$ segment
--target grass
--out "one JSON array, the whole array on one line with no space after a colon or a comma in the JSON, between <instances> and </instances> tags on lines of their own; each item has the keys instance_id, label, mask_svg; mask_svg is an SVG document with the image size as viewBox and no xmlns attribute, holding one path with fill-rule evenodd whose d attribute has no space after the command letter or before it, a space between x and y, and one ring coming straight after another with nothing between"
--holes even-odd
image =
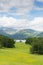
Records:
<instances>
[{"instance_id":1,"label":"grass","mask_svg":"<svg viewBox=\"0 0 43 65\"><path fill-rule=\"evenodd\" d=\"M30 47L32 46L28 45L25 45L25 43L20 42L22 43L16 43L15 46L17 48L8 48L0 49L0 65L43 65L43 55L40 55L30 54Z\"/></svg>"}]
</instances>

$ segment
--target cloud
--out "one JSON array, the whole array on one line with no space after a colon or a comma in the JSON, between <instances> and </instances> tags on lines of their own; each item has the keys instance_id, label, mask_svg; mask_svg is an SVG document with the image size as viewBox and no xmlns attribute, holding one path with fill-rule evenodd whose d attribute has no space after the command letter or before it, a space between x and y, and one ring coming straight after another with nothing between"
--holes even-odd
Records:
<instances>
[{"instance_id":1,"label":"cloud","mask_svg":"<svg viewBox=\"0 0 43 65\"><path fill-rule=\"evenodd\" d=\"M43 31L43 17L38 17L34 18L34 19L35 20L31 21L30 26L30 28L35 30L42 31Z\"/></svg>"},{"instance_id":2,"label":"cloud","mask_svg":"<svg viewBox=\"0 0 43 65\"><path fill-rule=\"evenodd\" d=\"M38 11L43 10L43 8L36 6L34 6L34 10L40 10Z\"/></svg>"},{"instance_id":3,"label":"cloud","mask_svg":"<svg viewBox=\"0 0 43 65\"><path fill-rule=\"evenodd\" d=\"M12 27L12 28L17 28L17 29L29 29L30 27L31 29L39 30L39 31L43 31L43 17L36 17L34 19L31 20L30 21L26 19L28 17L28 19L29 19L30 14L27 14L27 12L30 12L30 11L33 8L33 10L43 10L43 8L39 7L38 6L34 5L34 2L35 0L0 0L0 12L4 12L4 14L3 13L1 13L1 15L0 15L0 27ZM4 16L6 11L6 15L10 15L11 16L12 15L12 16L15 15L16 17L15 18L14 17L7 17L7 16ZM22 19L17 19L18 18L18 16L16 16L16 15L20 15L23 17ZM36 0L37 2L43 2L43 0ZM3 14L3 17L1 16ZM31 16L31 17L33 17ZM23 15L23 16L22 15ZM31 19L31 18L30 19Z\"/></svg>"},{"instance_id":4,"label":"cloud","mask_svg":"<svg viewBox=\"0 0 43 65\"><path fill-rule=\"evenodd\" d=\"M37 17L33 19L30 21L29 21L26 19L19 19L19 20L11 17L7 17L3 16L5 17L0 17L0 27L5 27L12 28L16 29L14 28L19 29L32 29L40 31L43 31L43 17Z\"/></svg>"},{"instance_id":5,"label":"cloud","mask_svg":"<svg viewBox=\"0 0 43 65\"><path fill-rule=\"evenodd\" d=\"M10 27L20 29L25 28L29 28L27 26L28 24L26 23L30 23L26 21L28 20L24 19L18 19L20 20L10 17L5 17L7 16L3 17L0 17L0 27Z\"/></svg>"},{"instance_id":6,"label":"cloud","mask_svg":"<svg viewBox=\"0 0 43 65\"><path fill-rule=\"evenodd\" d=\"M11 12L21 14L21 13L24 14L28 11L30 11L32 9L34 0L0 0L0 11L5 12ZM14 8L12 7L16 8L16 10L12 9L12 11L11 8Z\"/></svg>"}]
</instances>

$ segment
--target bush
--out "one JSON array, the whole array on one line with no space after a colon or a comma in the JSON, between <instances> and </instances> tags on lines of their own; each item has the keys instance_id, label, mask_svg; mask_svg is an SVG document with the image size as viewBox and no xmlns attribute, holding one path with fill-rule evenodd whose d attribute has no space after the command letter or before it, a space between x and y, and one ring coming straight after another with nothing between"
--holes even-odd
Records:
<instances>
[{"instance_id":1,"label":"bush","mask_svg":"<svg viewBox=\"0 0 43 65\"><path fill-rule=\"evenodd\" d=\"M31 50L31 53L34 53L43 54L43 38L33 38Z\"/></svg>"},{"instance_id":2,"label":"bush","mask_svg":"<svg viewBox=\"0 0 43 65\"><path fill-rule=\"evenodd\" d=\"M0 42L0 48L2 48L2 42Z\"/></svg>"},{"instance_id":3,"label":"bush","mask_svg":"<svg viewBox=\"0 0 43 65\"><path fill-rule=\"evenodd\" d=\"M2 47L13 48L15 43L16 42L12 39L8 37L0 35L0 47Z\"/></svg>"},{"instance_id":4,"label":"bush","mask_svg":"<svg viewBox=\"0 0 43 65\"><path fill-rule=\"evenodd\" d=\"M7 38L5 38L3 42L3 46L9 48L13 48L15 43L13 39Z\"/></svg>"},{"instance_id":5,"label":"bush","mask_svg":"<svg viewBox=\"0 0 43 65\"><path fill-rule=\"evenodd\" d=\"M33 40L32 39L34 38L27 38L25 43L27 44L31 44Z\"/></svg>"}]
</instances>

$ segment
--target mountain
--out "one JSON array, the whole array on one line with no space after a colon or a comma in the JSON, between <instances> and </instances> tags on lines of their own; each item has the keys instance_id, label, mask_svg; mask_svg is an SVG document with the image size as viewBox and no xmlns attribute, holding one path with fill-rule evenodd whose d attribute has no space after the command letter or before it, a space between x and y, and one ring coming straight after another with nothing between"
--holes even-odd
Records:
<instances>
[{"instance_id":1,"label":"mountain","mask_svg":"<svg viewBox=\"0 0 43 65\"><path fill-rule=\"evenodd\" d=\"M1 27L0 30L0 34L11 37L11 38L18 39L25 39L29 37L43 37L43 32L37 31L30 29L23 29L19 30L17 29L4 27Z\"/></svg>"},{"instance_id":2,"label":"mountain","mask_svg":"<svg viewBox=\"0 0 43 65\"><path fill-rule=\"evenodd\" d=\"M15 34L10 35L10 37L17 39L25 39L29 37L33 36L33 31L35 34L35 31L30 29L25 29L17 31Z\"/></svg>"},{"instance_id":3,"label":"mountain","mask_svg":"<svg viewBox=\"0 0 43 65\"><path fill-rule=\"evenodd\" d=\"M41 33L36 36L43 37L43 32L41 32Z\"/></svg>"}]
</instances>

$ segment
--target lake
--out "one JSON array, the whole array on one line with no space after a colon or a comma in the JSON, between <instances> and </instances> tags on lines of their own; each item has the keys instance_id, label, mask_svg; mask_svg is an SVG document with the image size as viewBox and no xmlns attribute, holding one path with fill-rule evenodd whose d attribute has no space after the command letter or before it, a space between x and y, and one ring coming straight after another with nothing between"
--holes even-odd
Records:
<instances>
[{"instance_id":1,"label":"lake","mask_svg":"<svg viewBox=\"0 0 43 65\"><path fill-rule=\"evenodd\" d=\"M26 42L26 40L14 40L17 42Z\"/></svg>"}]
</instances>

